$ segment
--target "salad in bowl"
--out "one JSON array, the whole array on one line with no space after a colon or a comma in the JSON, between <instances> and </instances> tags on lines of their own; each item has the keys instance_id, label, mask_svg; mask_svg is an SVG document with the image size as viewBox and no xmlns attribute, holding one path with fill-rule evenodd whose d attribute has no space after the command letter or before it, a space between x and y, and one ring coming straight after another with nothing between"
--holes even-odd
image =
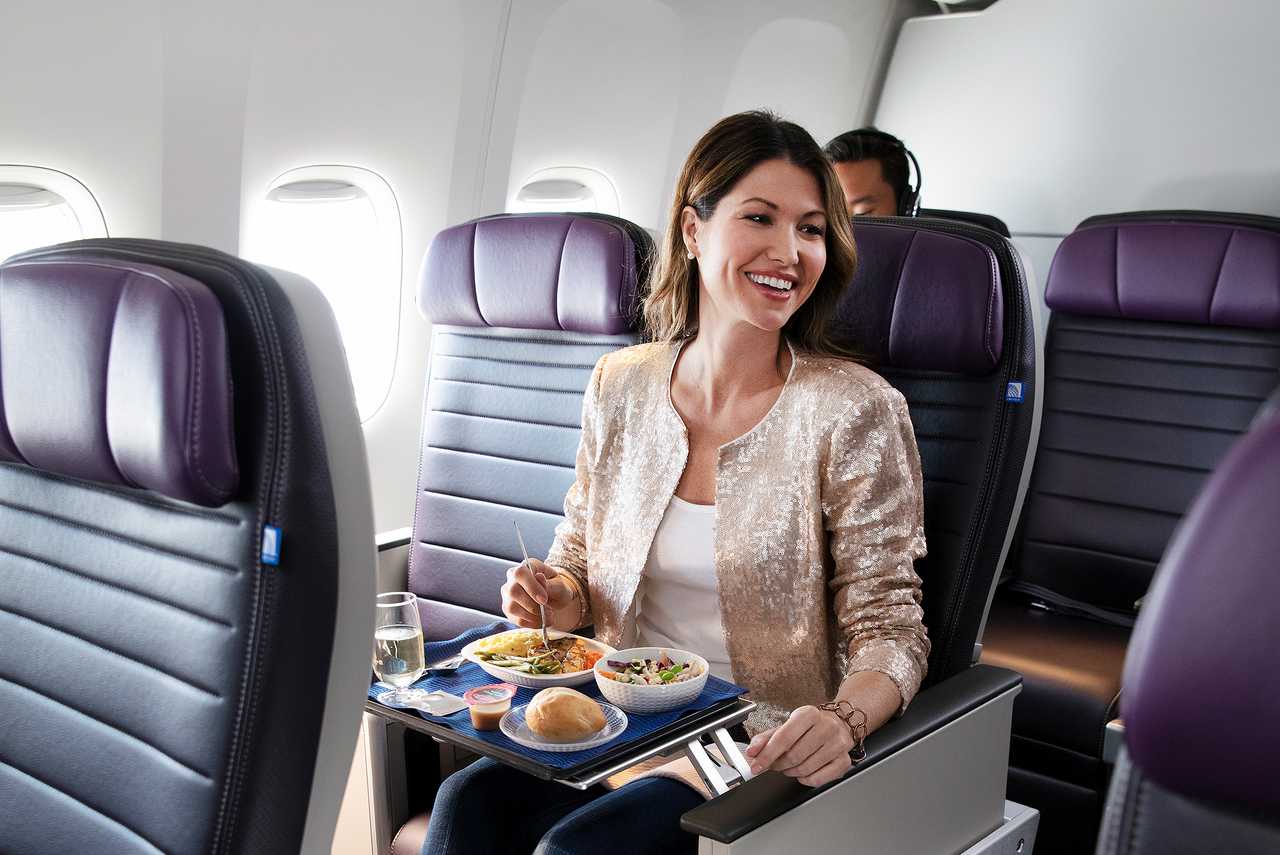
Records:
<instances>
[{"instance_id":1,"label":"salad in bowl","mask_svg":"<svg viewBox=\"0 0 1280 855\"><path fill-rule=\"evenodd\" d=\"M605 698L628 712L653 713L677 709L690 703L700 695L706 684L709 668L707 661L702 657L687 651L654 647L638 647L613 652L596 661L594 668L596 683Z\"/></svg>"}]
</instances>

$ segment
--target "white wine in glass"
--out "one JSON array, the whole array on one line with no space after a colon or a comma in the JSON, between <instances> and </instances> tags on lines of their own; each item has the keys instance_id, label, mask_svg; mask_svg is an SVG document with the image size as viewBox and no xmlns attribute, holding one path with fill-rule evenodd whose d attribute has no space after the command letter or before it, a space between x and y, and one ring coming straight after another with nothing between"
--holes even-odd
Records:
<instances>
[{"instance_id":1,"label":"white wine in glass","mask_svg":"<svg viewBox=\"0 0 1280 855\"><path fill-rule=\"evenodd\" d=\"M373 669L379 680L394 687L393 691L379 696L380 702L405 705L424 693L421 689L407 689L425 673L422 629L415 595L407 592L395 592L377 595L377 620L374 643Z\"/></svg>"}]
</instances>

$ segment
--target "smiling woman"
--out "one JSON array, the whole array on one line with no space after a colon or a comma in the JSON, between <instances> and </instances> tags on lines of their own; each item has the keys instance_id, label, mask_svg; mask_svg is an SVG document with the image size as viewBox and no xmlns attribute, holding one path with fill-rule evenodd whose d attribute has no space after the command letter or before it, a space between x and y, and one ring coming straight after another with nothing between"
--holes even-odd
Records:
<instances>
[{"instance_id":1,"label":"smiling woman","mask_svg":"<svg viewBox=\"0 0 1280 855\"><path fill-rule=\"evenodd\" d=\"M851 228L843 212L841 187L807 132L793 123L781 121L767 113L752 111L729 116L707 132L691 152L678 179L672 209L649 296L645 303L645 320L653 340L671 341L696 334L700 323L699 271L720 262L719 256L704 257L696 248L698 229L721 229L726 216L759 228L756 240L772 240L785 233L791 244L778 250L795 253L798 268L802 247L805 266L813 278L806 291L787 299L784 336L806 350L836 354L844 353L828 336L827 325L852 274L857 260ZM765 259L760 274L777 276L781 265ZM713 218L723 200L732 211ZM778 278L797 281L793 272Z\"/></svg>"},{"instance_id":2,"label":"smiling woman","mask_svg":"<svg viewBox=\"0 0 1280 855\"><path fill-rule=\"evenodd\" d=\"M594 623L596 640L613 646L696 652L714 673L748 688L758 708L746 725L755 735L747 754L756 773L771 768L808 786L821 786L848 772L855 743L908 704L920 685L929 652L913 560L924 554L920 463L904 399L886 381L831 346L825 326L855 266L854 248L838 182L817 144L802 127L753 111L724 118L697 142L680 175L657 269L643 308L653 342L610 353L597 362L584 401L575 480L565 499L565 515L545 562L530 560L510 569L501 595L504 614L522 627L537 627L544 607L548 625L563 631ZM679 816L707 792L687 762L651 770L613 792L544 788L529 799L542 807L535 820L498 828L481 809L504 792L540 786L521 772L481 761L448 778L438 793L424 853L541 851L694 852L697 838L679 829ZM643 819L643 831L630 833L622 849L611 829Z\"/></svg>"}]
</instances>

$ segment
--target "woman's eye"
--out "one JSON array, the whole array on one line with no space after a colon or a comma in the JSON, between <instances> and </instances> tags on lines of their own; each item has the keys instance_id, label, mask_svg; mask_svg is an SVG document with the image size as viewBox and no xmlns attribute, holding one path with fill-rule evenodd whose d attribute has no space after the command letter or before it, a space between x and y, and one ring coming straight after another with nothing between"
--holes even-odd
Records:
<instances>
[{"instance_id":1,"label":"woman's eye","mask_svg":"<svg viewBox=\"0 0 1280 855\"><path fill-rule=\"evenodd\" d=\"M803 233L813 236L824 236L826 231L825 227L812 224L805 224L800 227Z\"/></svg>"},{"instance_id":2,"label":"woman's eye","mask_svg":"<svg viewBox=\"0 0 1280 855\"><path fill-rule=\"evenodd\" d=\"M768 225L772 223L772 218L767 214L746 214L743 218L758 224L764 225Z\"/></svg>"}]
</instances>

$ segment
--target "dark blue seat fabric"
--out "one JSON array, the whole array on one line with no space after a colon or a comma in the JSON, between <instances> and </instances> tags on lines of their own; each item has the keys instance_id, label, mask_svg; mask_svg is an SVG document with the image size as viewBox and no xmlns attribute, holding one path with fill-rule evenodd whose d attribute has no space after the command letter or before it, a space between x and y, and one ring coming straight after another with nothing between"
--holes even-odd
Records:
<instances>
[{"instance_id":1,"label":"dark blue seat fabric","mask_svg":"<svg viewBox=\"0 0 1280 855\"><path fill-rule=\"evenodd\" d=\"M1044 410L1031 484L1005 572L1009 579L994 599L983 641L983 661L1022 672L1026 686L1015 707L1010 798L1041 808L1046 842L1061 837L1065 852L1091 845L1108 772L1102 760L1104 724L1118 713L1121 668L1136 609L1174 529L1207 476L1280 380L1280 219L1204 212L1140 212L1087 219L1057 250L1046 288L1046 301L1053 310L1046 339Z\"/></svg>"},{"instance_id":2,"label":"dark blue seat fabric","mask_svg":"<svg viewBox=\"0 0 1280 855\"><path fill-rule=\"evenodd\" d=\"M1280 672L1274 661L1280 633L1271 605L1280 597L1280 574L1275 573L1280 534L1275 524L1280 511L1280 411L1265 415L1229 452L1191 508L1166 552L1136 626L1124 672L1125 751L1117 764L1097 851L1101 855L1159 855L1200 852L1269 853L1280 851L1280 778L1274 773L1280 761Z\"/></svg>"},{"instance_id":3,"label":"dark blue seat fabric","mask_svg":"<svg viewBox=\"0 0 1280 855\"><path fill-rule=\"evenodd\" d=\"M0 852L296 852L302 840L324 708L336 608L338 561L334 503L324 439L298 325L285 295L265 270L212 250L153 241L99 239L28 252L0 267L0 698Z\"/></svg>"},{"instance_id":4,"label":"dark blue seat fabric","mask_svg":"<svg viewBox=\"0 0 1280 855\"><path fill-rule=\"evenodd\" d=\"M1036 394L1034 330L1024 273L1007 240L970 223L902 218L856 218L853 229L859 252L859 269L836 317L835 335L903 393L909 407L923 467L927 556L916 564L923 581L925 620L932 646L926 685L934 684L969 667L1016 504L1030 440Z\"/></svg>"}]
</instances>

